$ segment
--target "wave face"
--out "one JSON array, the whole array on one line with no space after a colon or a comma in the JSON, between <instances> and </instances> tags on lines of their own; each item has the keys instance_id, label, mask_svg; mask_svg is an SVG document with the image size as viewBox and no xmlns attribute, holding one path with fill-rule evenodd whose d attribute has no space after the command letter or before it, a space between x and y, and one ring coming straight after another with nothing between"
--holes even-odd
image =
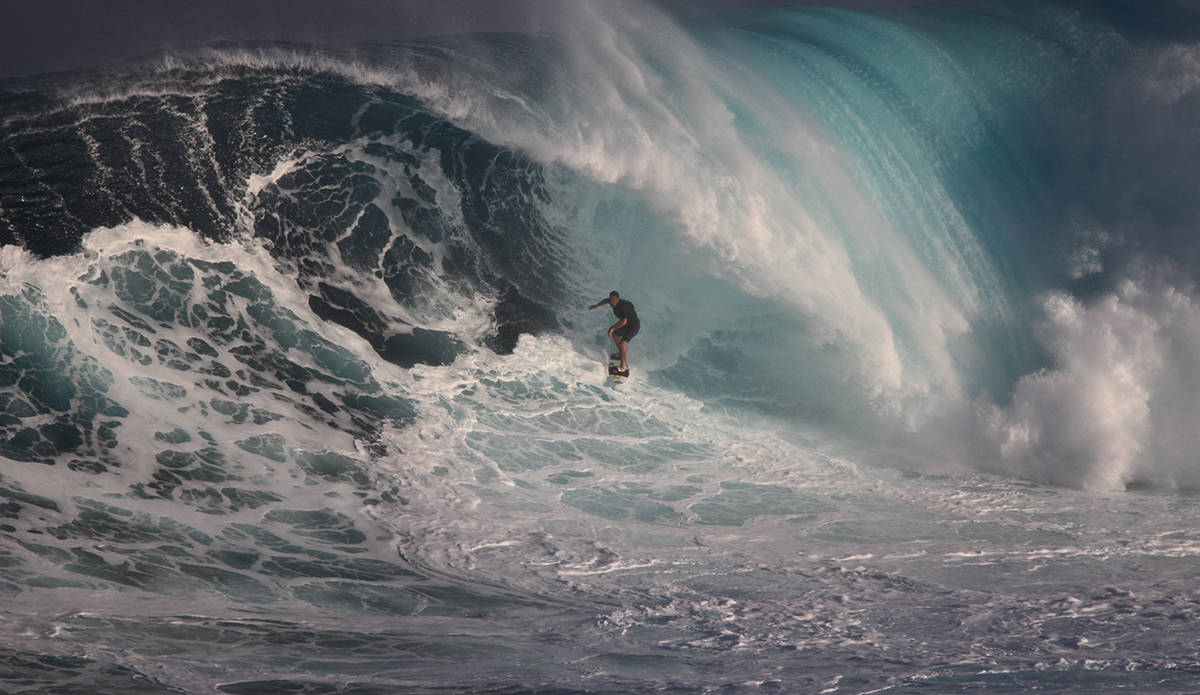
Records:
<instances>
[{"instance_id":1,"label":"wave face","mask_svg":"<svg viewBox=\"0 0 1200 695\"><path fill-rule=\"evenodd\" d=\"M827 8L760 8L683 29L646 7L571 6L557 35L492 35L334 48L279 44L219 44L113 67L0 83L0 554L5 684L78 692L299 693L484 692L949 692L1029 688L1082 693L1104 686L1181 693L1195 680L1197 522L1200 304L1194 285L1199 264L1200 47L1180 40L1144 40L1150 20L1129 27L1051 5L1009 4L922 8L882 16ZM613 289L635 302L645 327L630 348L633 381L613 388L603 373L611 315L585 310Z\"/></svg>"}]
</instances>

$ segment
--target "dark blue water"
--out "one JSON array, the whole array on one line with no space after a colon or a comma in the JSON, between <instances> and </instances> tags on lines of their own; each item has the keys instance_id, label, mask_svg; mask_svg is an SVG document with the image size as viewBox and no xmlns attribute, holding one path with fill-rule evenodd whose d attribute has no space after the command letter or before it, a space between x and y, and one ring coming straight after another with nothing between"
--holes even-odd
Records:
<instances>
[{"instance_id":1,"label":"dark blue water","mask_svg":"<svg viewBox=\"0 0 1200 695\"><path fill-rule=\"evenodd\" d=\"M112 67L0 82L0 651L5 692L294 693L1191 692L1196 675L1197 464L1200 308L1195 295L1200 49L1163 7L1119 12L1010 3L940 6L879 15L824 8L759 9L684 28L647 9L580 6L559 34L475 36L355 47L219 43ZM611 315L585 309L615 289L636 304L644 329L630 347L631 382L614 387L603 374Z\"/></svg>"}]
</instances>

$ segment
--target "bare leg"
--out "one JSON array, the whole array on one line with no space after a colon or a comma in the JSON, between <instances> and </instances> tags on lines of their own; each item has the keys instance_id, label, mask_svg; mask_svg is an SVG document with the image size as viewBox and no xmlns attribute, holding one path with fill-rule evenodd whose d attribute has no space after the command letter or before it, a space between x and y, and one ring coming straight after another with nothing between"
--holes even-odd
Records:
<instances>
[{"instance_id":1,"label":"bare leg","mask_svg":"<svg viewBox=\"0 0 1200 695\"><path fill-rule=\"evenodd\" d=\"M614 339L617 345L620 359L620 364L619 371L627 371L627 341L616 339Z\"/></svg>"}]
</instances>

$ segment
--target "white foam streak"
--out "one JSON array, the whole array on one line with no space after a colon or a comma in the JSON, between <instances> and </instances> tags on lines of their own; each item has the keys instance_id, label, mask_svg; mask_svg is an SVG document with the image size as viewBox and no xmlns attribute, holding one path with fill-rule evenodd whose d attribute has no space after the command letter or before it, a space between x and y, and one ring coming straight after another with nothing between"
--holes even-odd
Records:
<instances>
[{"instance_id":1,"label":"white foam streak","mask_svg":"<svg viewBox=\"0 0 1200 695\"><path fill-rule=\"evenodd\" d=\"M104 281L96 288L92 281L121 267L112 260L131 252L164 253L211 263L227 263L269 287L277 303L313 320L323 333L340 339L341 345L364 361L377 361L368 347L342 327L323 323L307 311L307 297L294 282L278 273L268 253L253 242L226 245L209 243L187 229L136 222L114 228L97 230L82 238L82 253L39 260L14 247L0 248L0 294L20 294L23 288L37 288L40 305L34 309L54 318L65 330L67 339L61 343L78 351L70 367L77 370L92 368L106 376L105 396L127 407L129 414L123 417L119 449L111 452L120 459L120 471L110 470L111 477L98 477L117 490L151 480L151 475L161 467L155 456L165 445L155 435L178 429L194 432L196 427L213 433L215 445L230 457L230 469L256 485L275 478L285 468L260 457L243 455L233 442L248 435L246 427L233 425L227 417L207 407L211 392L202 388L203 377L192 371L182 372L154 360L140 361L108 344L104 331L109 310L119 309L120 301L109 286L120 281ZM318 431L302 416L293 415L275 418L260 431L285 438L294 447L357 455L355 437L334 429ZM21 469L20 482L30 492L66 503L57 477L28 466ZM148 322L155 324L146 331L158 345L187 346L190 339L207 338L200 328ZM269 391L239 397L239 402L267 411L281 409ZM294 350L291 355L299 363L316 368L310 356ZM233 366L239 363L223 347L219 359ZM205 514L195 514L191 521L204 528L210 519ZM140 504L152 513L155 505L130 499L127 503L136 509ZM378 368L386 372L391 366L381 362ZM242 300L231 296L231 306Z\"/></svg>"}]
</instances>

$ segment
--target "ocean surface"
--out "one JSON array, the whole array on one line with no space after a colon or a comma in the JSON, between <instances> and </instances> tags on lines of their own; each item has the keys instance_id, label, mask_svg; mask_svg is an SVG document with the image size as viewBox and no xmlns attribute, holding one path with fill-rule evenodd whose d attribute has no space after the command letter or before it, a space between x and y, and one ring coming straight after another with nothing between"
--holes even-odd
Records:
<instances>
[{"instance_id":1,"label":"ocean surface","mask_svg":"<svg viewBox=\"0 0 1200 695\"><path fill-rule=\"evenodd\" d=\"M2 693L300 695L722 693L1200 693L1200 63L1200 41L1186 38L1166 6L1127 4L1123 13L1006 2L932 6L879 15L820 7L757 9L680 27L652 9L624 4L573 5L547 33L456 36L407 43L330 46L248 42L197 46L118 65L0 82L0 686ZM610 310L586 310L614 289L635 303L644 327L630 346L631 381L614 387L604 375Z\"/></svg>"}]
</instances>

